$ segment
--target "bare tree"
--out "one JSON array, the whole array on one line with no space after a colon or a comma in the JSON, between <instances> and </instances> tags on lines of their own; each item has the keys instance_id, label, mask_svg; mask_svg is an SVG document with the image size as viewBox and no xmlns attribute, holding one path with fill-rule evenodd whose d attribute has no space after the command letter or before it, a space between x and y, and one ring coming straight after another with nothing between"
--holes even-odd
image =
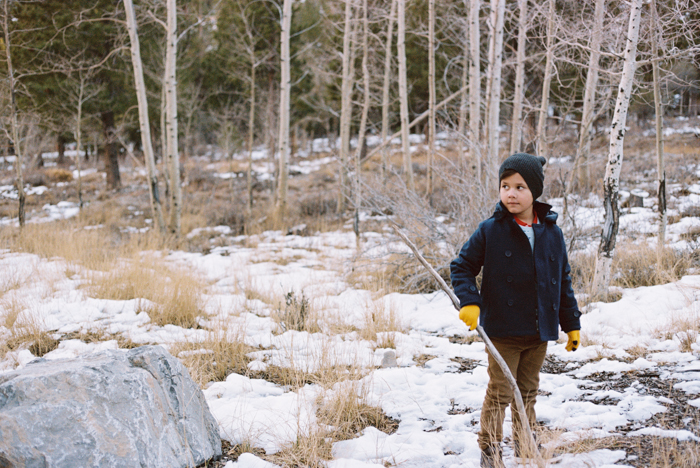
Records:
<instances>
[{"instance_id":1,"label":"bare tree","mask_svg":"<svg viewBox=\"0 0 700 468\"><path fill-rule=\"evenodd\" d=\"M577 147L572 170L566 189L568 194L573 190L574 176L578 175L578 185L583 190L589 187L590 171L589 158L591 143L591 127L593 120L596 101L596 92L598 83L599 65L605 5L605 0L596 0L594 18L594 23L589 47L590 51L587 76L584 91L582 115L579 134L579 142Z\"/></svg>"},{"instance_id":2,"label":"bare tree","mask_svg":"<svg viewBox=\"0 0 700 468\"><path fill-rule=\"evenodd\" d=\"M16 158L15 165L15 183L18 193L18 219L20 228L24 227L25 221L25 207L26 195L24 190L23 169L23 156L21 150L20 136L19 127L17 119L17 109L15 93L15 75L13 66L11 49L12 45L9 27L11 11L9 0L3 0L3 24L7 71L8 75L8 83L10 122L11 137Z\"/></svg>"},{"instance_id":3,"label":"bare tree","mask_svg":"<svg viewBox=\"0 0 700 468\"><path fill-rule=\"evenodd\" d=\"M615 109L611 125L609 155L604 180L604 202L605 216L597 258L592 290L595 296L601 297L607 295L611 278L612 264L619 225L619 180L623 157L623 149L626 121L636 67L636 57L641 15L642 0L633 0L630 7L630 16L624 56L623 72L620 81Z\"/></svg>"},{"instance_id":4,"label":"bare tree","mask_svg":"<svg viewBox=\"0 0 700 468\"><path fill-rule=\"evenodd\" d=\"M352 93L354 81L353 38L353 15L352 6L353 0L345 0L345 13L343 43L341 98L340 133L340 163L339 167L340 175L339 179L338 212L342 213L345 209L347 194L347 175L350 147L352 112L353 101L352 100Z\"/></svg>"},{"instance_id":5,"label":"bare tree","mask_svg":"<svg viewBox=\"0 0 700 468\"><path fill-rule=\"evenodd\" d=\"M388 20L385 46L384 67L384 74L382 92L382 122L381 133L382 143L386 142L389 129L389 111L390 103L389 99L390 93L391 75L392 49L393 29L397 0L390 0L390 10ZM386 178L386 173L388 162L388 154L389 156L388 146L385 145L382 155L381 170L382 179Z\"/></svg>"},{"instance_id":6,"label":"bare tree","mask_svg":"<svg viewBox=\"0 0 700 468\"><path fill-rule=\"evenodd\" d=\"M355 165L354 169L355 175L354 193L355 199L354 222L353 224L358 248L360 244L359 212L362 201L361 190L361 158L364 146L366 133L368 116L370 104L370 80L368 58L369 60L369 29L368 6L368 0L363 0L363 33L362 48L363 52L362 59L363 91L363 102L359 132L358 137L358 142L354 159Z\"/></svg>"},{"instance_id":7,"label":"bare tree","mask_svg":"<svg viewBox=\"0 0 700 468\"><path fill-rule=\"evenodd\" d=\"M527 19L528 0L518 0L519 10L518 35L516 66L516 73L514 89L514 98L511 128L510 153L513 154L520 151L522 140L522 113L524 93L525 65L525 52L527 37Z\"/></svg>"},{"instance_id":8,"label":"bare tree","mask_svg":"<svg viewBox=\"0 0 700 468\"><path fill-rule=\"evenodd\" d=\"M657 161L657 177L659 224L657 251L657 262L661 267L663 249L665 245L665 235L667 220L666 183L664 157L663 122L663 108L661 100L660 83L660 76L658 59L658 44L659 40L658 27L658 14L656 6L656 0L651 0L650 4L651 10L650 14L651 18L651 41L653 84L653 88L655 111L656 143Z\"/></svg>"},{"instance_id":9,"label":"bare tree","mask_svg":"<svg viewBox=\"0 0 700 468\"><path fill-rule=\"evenodd\" d=\"M489 55L488 64L487 81L488 115L487 119L488 139L488 159L485 185L488 193L492 191L490 188L496 178L499 162L499 127L502 65L503 57L503 43L505 8L505 0L491 0Z\"/></svg>"},{"instance_id":10,"label":"bare tree","mask_svg":"<svg viewBox=\"0 0 700 468\"><path fill-rule=\"evenodd\" d=\"M127 25L131 43L131 53L139 113L139 120L141 137L149 183L148 182L151 209L159 230L164 234L166 230L160 198L152 143L148 110L148 104L145 85L135 13L132 0L124 0L124 6L126 11ZM81 85L81 99L83 88Z\"/></svg>"},{"instance_id":11,"label":"bare tree","mask_svg":"<svg viewBox=\"0 0 700 468\"><path fill-rule=\"evenodd\" d=\"M292 11L292 0L284 0L281 21L280 63L281 71L280 89L278 149L279 157L279 180L277 197L276 218L282 220L286 217L288 189L289 155L290 98L290 88L291 84L290 75L290 35Z\"/></svg>"},{"instance_id":12,"label":"bare tree","mask_svg":"<svg viewBox=\"0 0 700 468\"><path fill-rule=\"evenodd\" d=\"M166 64L165 68L166 78L164 85L166 100L166 134L167 148L166 152L170 170L171 205L170 210L170 232L176 236L180 235L181 227L182 193L180 178L180 166L178 146L177 92L176 71L177 49L177 19L176 0L167 0L167 25L166 48Z\"/></svg>"},{"instance_id":13,"label":"bare tree","mask_svg":"<svg viewBox=\"0 0 700 468\"><path fill-rule=\"evenodd\" d=\"M404 170L408 186L411 190L415 189L412 164L412 156L410 152L409 133L407 70L406 58L405 39L406 31L405 4L406 0L397 0L398 4L398 16L397 14L398 30L397 48L398 54L398 64L399 68L398 73L399 88L400 110L401 132L402 149L404 160Z\"/></svg>"},{"instance_id":14,"label":"bare tree","mask_svg":"<svg viewBox=\"0 0 700 468\"><path fill-rule=\"evenodd\" d=\"M481 183L483 179L482 174L481 133L480 129L481 117L481 82L480 59L480 23L479 19L480 5L480 0L470 0L469 15L469 33L470 37L468 54L469 56L469 116L471 157L476 167L476 178Z\"/></svg>"},{"instance_id":15,"label":"bare tree","mask_svg":"<svg viewBox=\"0 0 700 468\"><path fill-rule=\"evenodd\" d=\"M546 36L546 59L542 89L542 94L537 131L537 150L538 154L546 158L548 157L547 136L547 132L546 123L548 115L550 88L553 75L554 52L555 20L555 0L548 0L548 7Z\"/></svg>"},{"instance_id":16,"label":"bare tree","mask_svg":"<svg viewBox=\"0 0 700 468\"><path fill-rule=\"evenodd\" d=\"M435 0L429 0L429 22L428 45L429 67L428 84L429 82L429 110L428 133L428 156L427 179L427 192L430 203L432 206L433 188L433 172L435 149L436 115L435 107L436 103L435 70Z\"/></svg>"}]
</instances>

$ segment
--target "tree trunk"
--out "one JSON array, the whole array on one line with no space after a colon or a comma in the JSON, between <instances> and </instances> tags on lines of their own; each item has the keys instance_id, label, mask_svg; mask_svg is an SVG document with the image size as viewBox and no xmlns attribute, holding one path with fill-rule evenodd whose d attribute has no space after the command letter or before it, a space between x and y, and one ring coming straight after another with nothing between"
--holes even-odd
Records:
<instances>
[{"instance_id":1,"label":"tree trunk","mask_svg":"<svg viewBox=\"0 0 700 468\"><path fill-rule=\"evenodd\" d=\"M666 179L665 175L664 152L663 129L663 107L661 99L660 86L660 77L658 61L658 38L657 33L658 15L656 7L656 0L651 0L651 8L652 56L653 84L655 111L656 141L657 162L659 227L657 250L657 262L660 268L662 267L662 255L665 244L665 235L667 220Z\"/></svg>"},{"instance_id":2,"label":"tree trunk","mask_svg":"<svg viewBox=\"0 0 700 468\"><path fill-rule=\"evenodd\" d=\"M460 160L465 168L467 166L465 158L468 150L468 145L466 145L466 136L468 105L468 93L463 93L460 100L458 123L457 140L458 147L460 150ZM463 55L463 66L461 80L461 88L465 88L468 84L469 68L470 59L467 47L464 48ZM469 27L467 22L465 29L465 44L469 44ZM468 1L464 0L465 7L468 11L469 6Z\"/></svg>"},{"instance_id":3,"label":"tree trunk","mask_svg":"<svg viewBox=\"0 0 700 468\"><path fill-rule=\"evenodd\" d=\"M619 225L619 179L623 157L623 149L626 121L636 66L636 55L640 24L642 0L632 0L629 24L624 58L624 62L613 119L611 126L609 155L604 180L604 202L605 216L597 258L592 290L596 297L606 297L611 278L612 264Z\"/></svg>"},{"instance_id":4,"label":"tree trunk","mask_svg":"<svg viewBox=\"0 0 700 468\"><path fill-rule=\"evenodd\" d=\"M138 104L141 139L147 171L150 201L152 214L161 233L165 234L166 228L163 216L156 173L155 160L152 143L145 83L143 75L143 69L140 51L140 47L134 8L132 0L124 0L124 6L126 11L127 27L130 37L132 62L134 71L134 78Z\"/></svg>"},{"instance_id":5,"label":"tree trunk","mask_svg":"<svg viewBox=\"0 0 700 468\"><path fill-rule=\"evenodd\" d=\"M115 137L114 114L112 110L102 112L101 117L103 128L103 132L105 143L105 158L106 180L108 189L115 190L121 186L119 167L117 143Z\"/></svg>"},{"instance_id":6,"label":"tree trunk","mask_svg":"<svg viewBox=\"0 0 700 468\"><path fill-rule=\"evenodd\" d=\"M337 208L339 213L343 213L345 210L348 191L347 187L348 183L347 181L350 146L350 137L352 113L352 94L353 84L352 55L351 48L353 47L352 40L353 33L352 16L352 0L345 0L345 14L343 44L342 78L341 91L340 139L339 190Z\"/></svg>"},{"instance_id":7,"label":"tree trunk","mask_svg":"<svg viewBox=\"0 0 700 468\"><path fill-rule=\"evenodd\" d=\"M80 85L77 106L77 111L75 131L76 147L76 167L78 175L78 179L77 188L79 204L79 210L82 210L83 206L82 187L82 176L81 172L82 160L81 154L82 126L81 127L82 119L82 108L85 85L85 79L81 74L80 79ZM89 144L88 149L89 151Z\"/></svg>"},{"instance_id":8,"label":"tree trunk","mask_svg":"<svg viewBox=\"0 0 700 468\"><path fill-rule=\"evenodd\" d=\"M281 70L280 93L278 150L279 156L279 185L276 211L278 220L282 220L286 217L287 205L289 158L290 96L290 46L289 48L292 10L292 0L284 0L281 27Z\"/></svg>"},{"instance_id":9,"label":"tree trunk","mask_svg":"<svg viewBox=\"0 0 700 468\"><path fill-rule=\"evenodd\" d=\"M57 136L56 145L58 155L57 158L57 166L65 166L65 151L66 139L59 129L59 132Z\"/></svg>"},{"instance_id":10,"label":"tree trunk","mask_svg":"<svg viewBox=\"0 0 700 468\"><path fill-rule=\"evenodd\" d=\"M369 52L369 31L368 8L368 0L363 0L363 40L362 44L363 50L362 64L363 84L363 104L358 138L358 142L355 154L355 177L354 192L355 202L354 223L353 223L358 249L360 245L359 211L361 206L361 162L363 151L365 148L365 141L367 122L370 103L370 80L368 60Z\"/></svg>"},{"instance_id":11,"label":"tree trunk","mask_svg":"<svg viewBox=\"0 0 700 468\"><path fill-rule=\"evenodd\" d=\"M503 36L505 9L505 0L491 0L491 12L488 75L488 87L487 96L489 100L488 105L488 159L486 181L487 193L492 194L500 162L499 151L499 128L501 81L503 50Z\"/></svg>"},{"instance_id":12,"label":"tree trunk","mask_svg":"<svg viewBox=\"0 0 700 468\"><path fill-rule=\"evenodd\" d=\"M580 129L579 140L571 174L567 183L564 201L567 204L566 197L572 192L574 185L574 177L577 177L580 190L586 190L590 183L590 172L589 159L591 143L591 129L595 106L595 100L598 81L600 51L605 7L605 0L596 0L594 18L594 24L590 44L591 51L588 64L588 71L584 91L582 115Z\"/></svg>"},{"instance_id":13,"label":"tree trunk","mask_svg":"<svg viewBox=\"0 0 700 468\"><path fill-rule=\"evenodd\" d=\"M471 153L471 157L476 169L476 178L479 183L483 183L482 168L481 139L480 122L481 124L481 82L480 59L480 23L479 19L480 5L480 0L470 0L470 22L469 61L469 118L470 134L469 136Z\"/></svg>"},{"instance_id":14,"label":"tree trunk","mask_svg":"<svg viewBox=\"0 0 700 468\"><path fill-rule=\"evenodd\" d=\"M167 204L171 197L171 192L170 188L171 184L171 177L170 173L172 165L169 158L168 149L168 133L166 125L166 111L167 105L165 81L166 82L167 69L163 77L161 89L160 123L161 155L161 161L162 171L164 178L164 183L165 187L164 192L164 197Z\"/></svg>"},{"instance_id":15,"label":"tree trunk","mask_svg":"<svg viewBox=\"0 0 700 468\"><path fill-rule=\"evenodd\" d=\"M19 126L17 119L17 108L15 96L15 80L11 52L11 46L9 30L9 22L10 8L8 0L4 0L3 4L4 6L3 24L5 45L6 59L8 74L11 130L12 134L12 142L16 157L15 166L15 183L18 193L18 220L20 228L23 228L25 224L25 207L26 195L24 189L23 172L23 159L20 144Z\"/></svg>"},{"instance_id":16,"label":"tree trunk","mask_svg":"<svg viewBox=\"0 0 700 468\"><path fill-rule=\"evenodd\" d=\"M412 156L410 152L409 133L408 101L407 80L407 70L405 44L405 0L398 0L398 36L397 40L398 58L398 68L400 108L401 132L402 148L404 160L404 170L409 190L413 191L415 189L412 164Z\"/></svg>"},{"instance_id":17,"label":"tree trunk","mask_svg":"<svg viewBox=\"0 0 700 468\"><path fill-rule=\"evenodd\" d=\"M389 99L390 95L391 73L392 44L393 34L394 17L396 13L396 0L390 0L391 2L387 30L387 35L385 47L384 76L382 94L382 143L385 143L389 132L389 111L390 104ZM382 152L381 175L382 179L386 179L386 173L388 165L389 151L386 145Z\"/></svg>"},{"instance_id":18,"label":"tree trunk","mask_svg":"<svg viewBox=\"0 0 700 468\"><path fill-rule=\"evenodd\" d=\"M248 158L247 185L248 198L247 203L247 210L248 214L252 214L253 194L253 151L255 132L255 117L256 95L256 61L254 49L251 49L251 79L249 119L248 130L248 150L249 154Z\"/></svg>"},{"instance_id":19,"label":"tree trunk","mask_svg":"<svg viewBox=\"0 0 700 468\"><path fill-rule=\"evenodd\" d=\"M427 192L429 203L433 205L433 170L435 150L436 116L436 112L435 108L436 102L435 67L435 0L429 0L429 30L428 39L429 71L428 77L429 89L429 111L428 134Z\"/></svg>"},{"instance_id":20,"label":"tree trunk","mask_svg":"<svg viewBox=\"0 0 700 468\"><path fill-rule=\"evenodd\" d=\"M274 73L270 72L268 75L268 98L266 104L265 133L265 140L264 145L268 155L268 160L270 173L276 174L275 165L275 152L276 142L274 136L274 130L275 126L274 119L275 115L274 114L275 92L274 87ZM271 184L270 197L275 207L277 203L277 189L276 178L273 178L273 183Z\"/></svg>"},{"instance_id":21,"label":"tree trunk","mask_svg":"<svg viewBox=\"0 0 700 468\"><path fill-rule=\"evenodd\" d=\"M554 30L555 0L549 0L549 6L547 28L546 59L543 82L541 104L540 108L537 132L537 151L539 155L547 158L548 156L546 123L548 115L549 100L554 56Z\"/></svg>"},{"instance_id":22,"label":"tree trunk","mask_svg":"<svg viewBox=\"0 0 700 468\"><path fill-rule=\"evenodd\" d=\"M177 31L177 21L176 0L167 0L166 74L166 115L167 151L171 169L170 171L171 189L170 232L179 238L181 230L182 190L180 180L180 166L178 146L177 88L176 83Z\"/></svg>"},{"instance_id":23,"label":"tree trunk","mask_svg":"<svg viewBox=\"0 0 700 468\"><path fill-rule=\"evenodd\" d=\"M525 52L527 37L527 14L528 0L518 0L519 8L520 12L519 19L518 41L516 73L514 88L514 99L511 129L510 154L514 154L520 152L522 140L522 112L524 93Z\"/></svg>"}]
</instances>

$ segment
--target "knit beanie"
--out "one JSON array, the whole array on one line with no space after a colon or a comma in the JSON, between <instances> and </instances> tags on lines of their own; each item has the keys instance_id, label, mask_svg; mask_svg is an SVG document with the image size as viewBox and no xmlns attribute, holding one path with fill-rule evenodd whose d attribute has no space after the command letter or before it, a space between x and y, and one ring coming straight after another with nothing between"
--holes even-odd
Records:
<instances>
[{"instance_id":1,"label":"knit beanie","mask_svg":"<svg viewBox=\"0 0 700 468\"><path fill-rule=\"evenodd\" d=\"M504 172L510 169L518 173L523 177L535 200L542 194L543 188L544 174L543 167L546 162L545 157L531 155L526 153L517 153L508 157L501 165L499 171L499 182L502 180Z\"/></svg>"}]
</instances>

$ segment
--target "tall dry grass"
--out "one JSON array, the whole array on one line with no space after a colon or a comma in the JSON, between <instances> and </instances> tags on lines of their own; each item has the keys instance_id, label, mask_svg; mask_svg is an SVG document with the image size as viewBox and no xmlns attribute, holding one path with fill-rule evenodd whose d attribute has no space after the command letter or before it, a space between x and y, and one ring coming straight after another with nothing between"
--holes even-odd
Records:
<instances>
[{"instance_id":1,"label":"tall dry grass","mask_svg":"<svg viewBox=\"0 0 700 468\"><path fill-rule=\"evenodd\" d=\"M7 352L27 349L35 356L40 357L58 347L59 341L53 338L42 321L37 315L32 305L27 299L3 298L0 302L0 323L7 331L0 344L0 359L4 358Z\"/></svg>"},{"instance_id":2,"label":"tall dry grass","mask_svg":"<svg viewBox=\"0 0 700 468\"><path fill-rule=\"evenodd\" d=\"M611 286L626 288L633 288L666 284L680 279L691 272L697 265L698 252L664 248L657 257L657 249L644 242L640 243L624 242L618 244L613 261ZM593 295L592 282L595 270L596 254L582 254L571 255L570 262L572 270L571 274L574 291L578 293L583 293L586 299L583 304L599 300L605 300L609 302L619 299L619 294L609 294L607 298L598 298Z\"/></svg>"}]
</instances>

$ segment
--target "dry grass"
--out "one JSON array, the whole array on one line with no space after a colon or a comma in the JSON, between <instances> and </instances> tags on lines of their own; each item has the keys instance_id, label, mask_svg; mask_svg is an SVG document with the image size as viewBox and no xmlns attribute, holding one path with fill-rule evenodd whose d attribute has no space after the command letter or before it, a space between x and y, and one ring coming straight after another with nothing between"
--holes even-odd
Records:
<instances>
[{"instance_id":1,"label":"dry grass","mask_svg":"<svg viewBox=\"0 0 700 468\"><path fill-rule=\"evenodd\" d=\"M157 260L146 258L137 258L132 260L123 260L122 264L106 273L94 272L89 275L88 294L95 298L118 300L145 299L142 308L150 317L153 322L161 326L172 324L187 328L196 328L198 318L205 315L203 293L205 286L204 282L190 272L180 268L174 269Z\"/></svg>"},{"instance_id":2,"label":"dry grass","mask_svg":"<svg viewBox=\"0 0 700 468\"><path fill-rule=\"evenodd\" d=\"M662 250L660 257L662 263L658 263L657 249L644 242L638 244L629 242L618 244L614 259L611 286L615 287L632 288L665 284L678 280L689 273L693 265L694 252L680 251L668 248ZM614 302L622 297L613 287L606 298L598 298L593 295L591 288L595 270L596 254L579 254L572 257L570 261L572 269L571 273L574 290L580 293L584 293L587 298L581 305L600 300L607 302Z\"/></svg>"},{"instance_id":3,"label":"dry grass","mask_svg":"<svg viewBox=\"0 0 700 468\"><path fill-rule=\"evenodd\" d=\"M248 371L247 364L252 360L247 356L253 349L244 342L245 332L241 327L231 330L224 323L212 330L208 332L205 340L198 342L187 342L175 344L171 350L172 354L178 357L188 369L192 378L201 386L213 381L223 381L232 373L246 375Z\"/></svg>"},{"instance_id":4,"label":"dry grass","mask_svg":"<svg viewBox=\"0 0 700 468\"><path fill-rule=\"evenodd\" d=\"M292 290L284 296L284 306L277 309L272 315L273 320L276 322L282 332L290 330L303 331L314 333L321 331L318 313L311 307L311 303L304 293L296 293Z\"/></svg>"},{"instance_id":5,"label":"dry grass","mask_svg":"<svg viewBox=\"0 0 700 468\"><path fill-rule=\"evenodd\" d=\"M42 322L32 311L31 304L13 298L8 300L4 299L0 301L0 323L9 330L9 336L0 346L0 356L4 357L7 352L23 349L27 349L35 356L40 357L58 347L59 341L53 338Z\"/></svg>"},{"instance_id":6,"label":"dry grass","mask_svg":"<svg viewBox=\"0 0 700 468\"><path fill-rule=\"evenodd\" d=\"M372 426L388 434L394 433L398 427L398 421L384 414L380 407L371 405L366 402L366 392L358 381L353 381L348 384L331 391L319 397L317 411L318 425L307 433L299 435L295 441L287 445L278 453L265 457L268 461L287 467L326 467L326 462L332 458L332 446L335 442L355 437L367 427Z\"/></svg>"},{"instance_id":7,"label":"dry grass","mask_svg":"<svg viewBox=\"0 0 700 468\"><path fill-rule=\"evenodd\" d=\"M693 317L674 317L668 324L654 331L654 335L658 338L664 340L677 340L680 346L680 350L684 352L694 352L692 345L697 344L700 333L700 316L696 315Z\"/></svg>"},{"instance_id":8,"label":"dry grass","mask_svg":"<svg viewBox=\"0 0 700 468\"><path fill-rule=\"evenodd\" d=\"M361 338L375 342L377 348L396 348L395 332L402 333L406 330L400 320L394 303L383 299L379 299L368 304L364 312L363 322L359 332Z\"/></svg>"}]
</instances>

